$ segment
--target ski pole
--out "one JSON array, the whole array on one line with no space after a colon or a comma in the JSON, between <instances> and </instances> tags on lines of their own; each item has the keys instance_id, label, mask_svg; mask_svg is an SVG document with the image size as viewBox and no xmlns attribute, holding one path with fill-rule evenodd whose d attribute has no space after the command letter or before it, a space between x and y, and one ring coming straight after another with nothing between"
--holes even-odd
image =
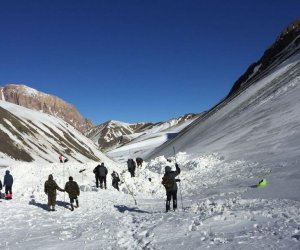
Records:
<instances>
[{"instance_id":1,"label":"ski pole","mask_svg":"<svg viewBox=\"0 0 300 250\"><path fill-rule=\"evenodd\" d=\"M182 211L184 209L183 206L182 196L181 187L181 182L179 185L180 197L181 197ZM177 164L176 155L175 147L173 146L174 157L175 159L175 164Z\"/></svg>"}]
</instances>

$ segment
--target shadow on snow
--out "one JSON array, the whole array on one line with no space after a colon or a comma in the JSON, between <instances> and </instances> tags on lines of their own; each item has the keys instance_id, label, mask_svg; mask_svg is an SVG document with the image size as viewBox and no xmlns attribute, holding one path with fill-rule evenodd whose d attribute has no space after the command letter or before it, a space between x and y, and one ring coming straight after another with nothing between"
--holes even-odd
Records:
<instances>
[{"instance_id":1,"label":"shadow on snow","mask_svg":"<svg viewBox=\"0 0 300 250\"><path fill-rule=\"evenodd\" d=\"M149 213L151 212L141 210L137 208L124 206L125 205L114 205L114 206L119 212L124 213L126 211L130 212L145 213Z\"/></svg>"}]
</instances>

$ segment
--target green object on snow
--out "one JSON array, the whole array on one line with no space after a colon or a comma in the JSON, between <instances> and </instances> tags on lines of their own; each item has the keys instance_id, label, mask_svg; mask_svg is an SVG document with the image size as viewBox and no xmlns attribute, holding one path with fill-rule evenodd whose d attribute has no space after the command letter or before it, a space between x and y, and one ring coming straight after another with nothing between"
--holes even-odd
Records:
<instances>
[{"instance_id":1,"label":"green object on snow","mask_svg":"<svg viewBox=\"0 0 300 250\"><path fill-rule=\"evenodd\" d=\"M263 187L267 186L267 183L266 179L263 179L259 182L258 187Z\"/></svg>"}]
</instances>

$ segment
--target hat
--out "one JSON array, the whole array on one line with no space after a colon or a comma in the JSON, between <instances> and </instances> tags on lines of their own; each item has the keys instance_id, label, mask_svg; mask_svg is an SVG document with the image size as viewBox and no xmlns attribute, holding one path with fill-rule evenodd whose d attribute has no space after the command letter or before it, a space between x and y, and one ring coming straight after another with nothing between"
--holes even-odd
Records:
<instances>
[{"instance_id":1,"label":"hat","mask_svg":"<svg viewBox=\"0 0 300 250\"><path fill-rule=\"evenodd\" d=\"M51 173L48 177L48 180L53 180L53 175Z\"/></svg>"},{"instance_id":2,"label":"hat","mask_svg":"<svg viewBox=\"0 0 300 250\"><path fill-rule=\"evenodd\" d=\"M166 166L165 169L166 174L167 172L171 172L171 167L170 166Z\"/></svg>"},{"instance_id":3,"label":"hat","mask_svg":"<svg viewBox=\"0 0 300 250\"><path fill-rule=\"evenodd\" d=\"M72 181L73 179L72 175L71 177L70 175L69 180Z\"/></svg>"}]
</instances>

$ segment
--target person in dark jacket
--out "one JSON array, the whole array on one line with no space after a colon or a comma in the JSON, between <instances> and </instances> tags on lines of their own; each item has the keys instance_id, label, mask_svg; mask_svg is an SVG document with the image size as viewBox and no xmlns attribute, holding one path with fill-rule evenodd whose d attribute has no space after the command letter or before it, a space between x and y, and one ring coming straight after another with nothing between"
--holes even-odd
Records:
<instances>
[{"instance_id":1,"label":"person in dark jacket","mask_svg":"<svg viewBox=\"0 0 300 250\"><path fill-rule=\"evenodd\" d=\"M100 183L100 187L102 190L103 186L103 182L104 184L104 188L107 189L107 186L106 177L108 173L108 171L103 162L102 162L98 170L98 172Z\"/></svg>"},{"instance_id":2,"label":"person in dark jacket","mask_svg":"<svg viewBox=\"0 0 300 250\"><path fill-rule=\"evenodd\" d=\"M5 196L7 199L11 199L12 197L12 191L13 179L12 175L11 175L9 170L6 170L6 175L5 173L3 185L5 188Z\"/></svg>"},{"instance_id":3,"label":"person in dark jacket","mask_svg":"<svg viewBox=\"0 0 300 250\"><path fill-rule=\"evenodd\" d=\"M137 166L142 166L143 160L143 159L139 157L137 158L136 159Z\"/></svg>"},{"instance_id":4,"label":"person in dark jacket","mask_svg":"<svg viewBox=\"0 0 300 250\"><path fill-rule=\"evenodd\" d=\"M132 159L128 159L127 162L128 171L130 172L131 176L131 177L135 177L136 164L134 160Z\"/></svg>"},{"instance_id":5,"label":"person in dark jacket","mask_svg":"<svg viewBox=\"0 0 300 250\"><path fill-rule=\"evenodd\" d=\"M44 187L44 191L47 196L48 194L48 201L49 211L55 211L56 199L56 190L58 190L62 192L66 191L62 189L61 189L54 180L52 175L51 173L48 177L48 180L45 182ZM51 207L52 205L52 209Z\"/></svg>"},{"instance_id":6,"label":"person in dark jacket","mask_svg":"<svg viewBox=\"0 0 300 250\"><path fill-rule=\"evenodd\" d=\"M111 173L112 179L112 186L119 191L119 185L118 187L120 180L118 173L115 171L113 171L112 175Z\"/></svg>"},{"instance_id":7,"label":"person in dark jacket","mask_svg":"<svg viewBox=\"0 0 300 250\"><path fill-rule=\"evenodd\" d=\"M94 168L93 172L95 175L96 185L97 189L99 187L99 183L100 179L99 172L100 165L98 165Z\"/></svg>"},{"instance_id":8,"label":"person in dark jacket","mask_svg":"<svg viewBox=\"0 0 300 250\"><path fill-rule=\"evenodd\" d=\"M177 208L177 191L178 189L175 177L179 175L180 173L180 169L177 163L175 164L176 170L177 171L171 171L171 167L170 166L166 166L165 168L165 172L162 183L165 186L166 190L166 197L167 195L166 204L166 211L167 213L170 209L170 203L172 198L173 200L173 210L175 211Z\"/></svg>"},{"instance_id":9,"label":"person in dark jacket","mask_svg":"<svg viewBox=\"0 0 300 250\"><path fill-rule=\"evenodd\" d=\"M80 190L78 185L77 182L73 181L73 177L71 176L70 175L69 180L65 185L65 190L69 195L71 207L71 211L75 210L74 209L73 203L75 199L76 202L76 207L78 208L79 206L78 197L80 194Z\"/></svg>"}]
</instances>

